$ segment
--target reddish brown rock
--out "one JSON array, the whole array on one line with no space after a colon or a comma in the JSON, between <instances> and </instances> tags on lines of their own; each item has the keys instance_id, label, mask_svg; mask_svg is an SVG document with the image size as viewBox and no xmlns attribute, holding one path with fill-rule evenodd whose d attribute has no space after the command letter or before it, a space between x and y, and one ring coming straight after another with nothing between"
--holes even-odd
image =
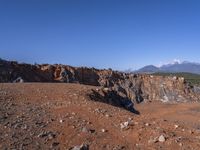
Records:
<instances>
[{"instance_id":1,"label":"reddish brown rock","mask_svg":"<svg viewBox=\"0 0 200 150\"><path fill-rule=\"evenodd\" d=\"M52 65L46 64L40 65L20 64L16 62L0 61L0 82L14 82L18 81L29 82L57 82L74 83L78 83L97 86L108 87L109 91L106 93L104 90L104 95L99 94L108 98L115 93L114 95L123 99L128 99L135 103L139 103L143 101L162 100L160 101L167 102L171 101L175 102L177 101L198 100L199 95L198 92L193 92L199 90L190 86L185 82L184 78L176 77L165 77L148 75L144 75L128 74L120 72L110 70L99 70L94 68L78 67L73 67L65 65L58 65L60 64Z\"/></svg>"}]
</instances>

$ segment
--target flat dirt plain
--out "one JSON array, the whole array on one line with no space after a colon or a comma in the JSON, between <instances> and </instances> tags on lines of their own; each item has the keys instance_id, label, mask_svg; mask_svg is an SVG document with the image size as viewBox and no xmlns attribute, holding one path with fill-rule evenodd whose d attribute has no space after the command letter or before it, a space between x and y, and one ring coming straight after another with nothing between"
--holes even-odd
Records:
<instances>
[{"instance_id":1,"label":"flat dirt plain","mask_svg":"<svg viewBox=\"0 0 200 150\"><path fill-rule=\"evenodd\" d=\"M83 145L91 150L140 150L167 149L196 150L200 149L200 103L195 102L187 103L163 103L155 101L138 104L134 106L136 110L140 112L139 116L122 108L112 106L104 103L93 101L88 96L92 90L98 90L99 87L76 84L54 83L20 83L16 84L12 83L0 83L0 149L28 149L72 149L76 146Z\"/></svg>"}]
</instances>

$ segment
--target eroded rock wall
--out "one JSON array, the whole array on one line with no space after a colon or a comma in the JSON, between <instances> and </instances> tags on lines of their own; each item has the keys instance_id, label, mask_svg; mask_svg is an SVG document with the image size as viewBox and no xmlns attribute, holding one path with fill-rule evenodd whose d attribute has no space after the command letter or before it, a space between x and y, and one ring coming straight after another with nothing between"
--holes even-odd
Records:
<instances>
[{"instance_id":1,"label":"eroded rock wall","mask_svg":"<svg viewBox=\"0 0 200 150\"><path fill-rule=\"evenodd\" d=\"M103 93L109 97L109 95L106 91L110 93L115 93L124 99L128 98L135 103L139 103L143 101L147 101L160 100L164 102L173 101L179 101L198 100L200 93L198 89L191 86L185 82L184 78L172 77L166 77L147 75L142 75L130 74L109 70L99 70L94 68L78 67L73 67L65 65L58 65L60 64L52 65L46 64L40 65L20 64L16 62L2 61L1 59L0 64L0 82L54 82L77 83L99 86L109 89L99 94Z\"/></svg>"}]
</instances>

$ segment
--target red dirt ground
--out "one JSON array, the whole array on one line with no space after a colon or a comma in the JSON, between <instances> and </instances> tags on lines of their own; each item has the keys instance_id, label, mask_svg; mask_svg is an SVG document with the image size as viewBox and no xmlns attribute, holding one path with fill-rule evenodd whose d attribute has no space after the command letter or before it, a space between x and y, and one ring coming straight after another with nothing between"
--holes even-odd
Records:
<instances>
[{"instance_id":1,"label":"red dirt ground","mask_svg":"<svg viewBox=\"0 0 200 150\"><path fill-rule=\"evenodd\" d=\"M200 103L185 103L173 104L156 102L137 104L134 108L139 111L140 115L134 114L122 108L115 107L104 103L91 101L88 95L92 89L98 89L99 87L76 84L42 83L37 83L3 84L0 84L0 149L69 149L77 145L85 144L89 145L89 149L94 150L104 150L137 149L135 150L152 149L200 149ZM128 126L122 130L120 124L129 121ZM165 141L161 142L157 139L162 135L165 137Z\"/></svg>"}]
</instances>

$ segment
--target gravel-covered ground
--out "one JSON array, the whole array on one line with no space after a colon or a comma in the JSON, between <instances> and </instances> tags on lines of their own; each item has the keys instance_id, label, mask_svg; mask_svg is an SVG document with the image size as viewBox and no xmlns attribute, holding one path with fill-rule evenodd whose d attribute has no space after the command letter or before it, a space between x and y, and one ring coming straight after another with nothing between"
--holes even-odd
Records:
<instances>
[{"instance_id":1,"label":"gravel-covered ground","mask_svg":"<svg viewBox=\"0 0 200 150\"><path fill-rule=\"evenodd\" d=\"M103 103L90 100L89 95L92 89L96 91L99 87L76 84L42 83L21 83L17 84L1 83L0 86L0 149L69 149L82 148L94 150L99 150L103 149L108 150L158 149L200 149L200 103L187 103L171 104L152 101L151 103L142 103L135 106L135 109L140 112L140 116L122 108L116 107Z\"/></svg>"}]
</instances>

